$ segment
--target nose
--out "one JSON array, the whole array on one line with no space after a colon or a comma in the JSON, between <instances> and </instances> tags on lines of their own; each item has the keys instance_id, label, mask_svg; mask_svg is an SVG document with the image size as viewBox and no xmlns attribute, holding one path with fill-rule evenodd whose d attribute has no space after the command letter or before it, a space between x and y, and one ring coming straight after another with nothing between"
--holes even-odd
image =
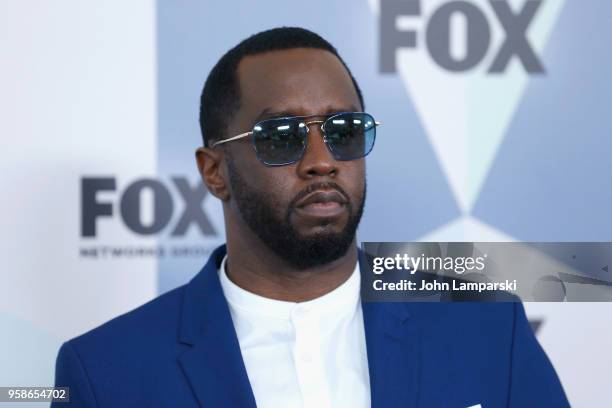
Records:
<instances>
[{"instance_id":1,"label":"nose","mask_svg":"<svg viewBox=\"0 0 612 408\"><path fill-rule=\"evenodd\" d=\"M321 129L321 122L317 122L308 124L309 128L306 151L301 159L298 163L297 170L301 178L312 178L318 176L322 176L335 177L338 171L337 162L328 149L323 138L323 133Z\"/></svg>"}]
</instances>

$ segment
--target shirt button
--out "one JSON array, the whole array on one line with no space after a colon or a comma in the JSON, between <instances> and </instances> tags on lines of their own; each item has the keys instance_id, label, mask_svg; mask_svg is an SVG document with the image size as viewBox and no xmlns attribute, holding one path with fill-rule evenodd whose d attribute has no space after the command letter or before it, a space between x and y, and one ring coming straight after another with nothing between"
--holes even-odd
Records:
<instances>
[{"instance_id":1,"label":"shirt button","mask_svg":"<svg viewBox=\"0 0 612 408\"><path fill-rule=\"evenodd\" d=\"M305 306L296 306L294 310L294 317L299 318L301 318L307 316L309 312L309 309Z\"/></svg>"}]
</instances>

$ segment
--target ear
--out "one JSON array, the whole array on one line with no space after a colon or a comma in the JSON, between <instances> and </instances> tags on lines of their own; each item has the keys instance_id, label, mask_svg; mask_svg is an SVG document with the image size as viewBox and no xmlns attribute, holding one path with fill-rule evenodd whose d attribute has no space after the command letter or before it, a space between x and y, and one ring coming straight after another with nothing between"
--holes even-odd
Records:
<instances>
[{"instance_id":1,"label":"ear","mask_svg":"<svg viewBox=\"0 0 612 408\"><path fill-rule=\"evenodd\" d=\"M228 185L229 184L225 168L223 165L223 155L221 151L210 148L202 147L196 150L196 160L199 172L204 183L213 195L223 201L229 201L230 195Z\"/></svg>"}]
</instances>

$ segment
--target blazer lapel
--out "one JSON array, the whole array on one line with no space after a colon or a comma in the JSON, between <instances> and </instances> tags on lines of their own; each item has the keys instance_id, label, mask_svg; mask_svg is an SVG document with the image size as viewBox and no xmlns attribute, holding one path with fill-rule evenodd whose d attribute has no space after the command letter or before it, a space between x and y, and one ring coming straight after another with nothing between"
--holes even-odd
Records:
<instances>
[{"instance_id":1,"label":"blazer lapel","mask_svg":"<svg viewBox=\"0 0 612 408\"><path fill-rule=\"evenodd\" d=\"M179 336L179 341L191 347L179 357L179 362L201 407L213 406L256 407L255 399L248 378L228 306L216 272L227 249L224 245L215 250L204 267L185 288ZM409 303L362 302L370 380L372 408L416 407L418 396L420 331L416 324L411 325ZM360 273L367 273L367 266L360 255Z\"/></svg>"},{"instance_id":2,"label":"blazer lapel","mask_svg":"<svg viewBox=\"0 0 612 408\"><path fill-rule=\"evenodd\" d=\"M215 250L204 267L185 288L183 303L179 341L192 347L178 357L180 364L200 405L204 407L256 407L255 401L244 364L228 305L219 282L217 270L226 251L225 244Z\"/></svg>"},{"instance_id":3,"label":"blazer lapel","mask_svg":"<svg viewBox=\"0 0 612 408\"><path fill-rule=\"evenodd\" d=\"M411 320L410 304L399 302L392 303L374 302L362 302L368 363L369 367L372 408L411 407L416 407L419 387L420 354L419 352L421 336L420 330L415 322ZM360 255L360 269L362 274L368 273L367 265Z\"/></svg>"}]
</instances>

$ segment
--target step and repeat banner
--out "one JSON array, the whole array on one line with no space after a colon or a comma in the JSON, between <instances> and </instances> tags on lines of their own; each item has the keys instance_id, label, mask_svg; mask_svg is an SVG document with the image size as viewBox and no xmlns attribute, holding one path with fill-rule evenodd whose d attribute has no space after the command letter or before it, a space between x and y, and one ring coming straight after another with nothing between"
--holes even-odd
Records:
<instances>
[{"instance_id":1,"label":"step and repeat banner","mask_svg":"<svg viewBox=\"0 0 612 408\"><path fill-rule=\"evenodd\" d=\"M610 162L612 151L610 111L612 56L610 50L612 3L593 0L420 0L257 1L61 1L55 2L5 1L0 4L0 118L2 186L0 242L0 385L52 385L55 356L61 343L190 280L214 248L225 241L221 204L205 190L198 175L193 151L201 144L198 122L199 96L209 70L224 52L252 33L278 26L302 26L320 34L338 48L362 88L368 112L383 122L374 151L367 159L368 199L358 237L361 242L583 242L612 241ZM574 406L607 406L612 399L612 356L608 351L612 338L612 303L581 302L526 303L528 315ZM608 265L597 266L598 279L607 280Z\"/></svg>"}]
</instances>

